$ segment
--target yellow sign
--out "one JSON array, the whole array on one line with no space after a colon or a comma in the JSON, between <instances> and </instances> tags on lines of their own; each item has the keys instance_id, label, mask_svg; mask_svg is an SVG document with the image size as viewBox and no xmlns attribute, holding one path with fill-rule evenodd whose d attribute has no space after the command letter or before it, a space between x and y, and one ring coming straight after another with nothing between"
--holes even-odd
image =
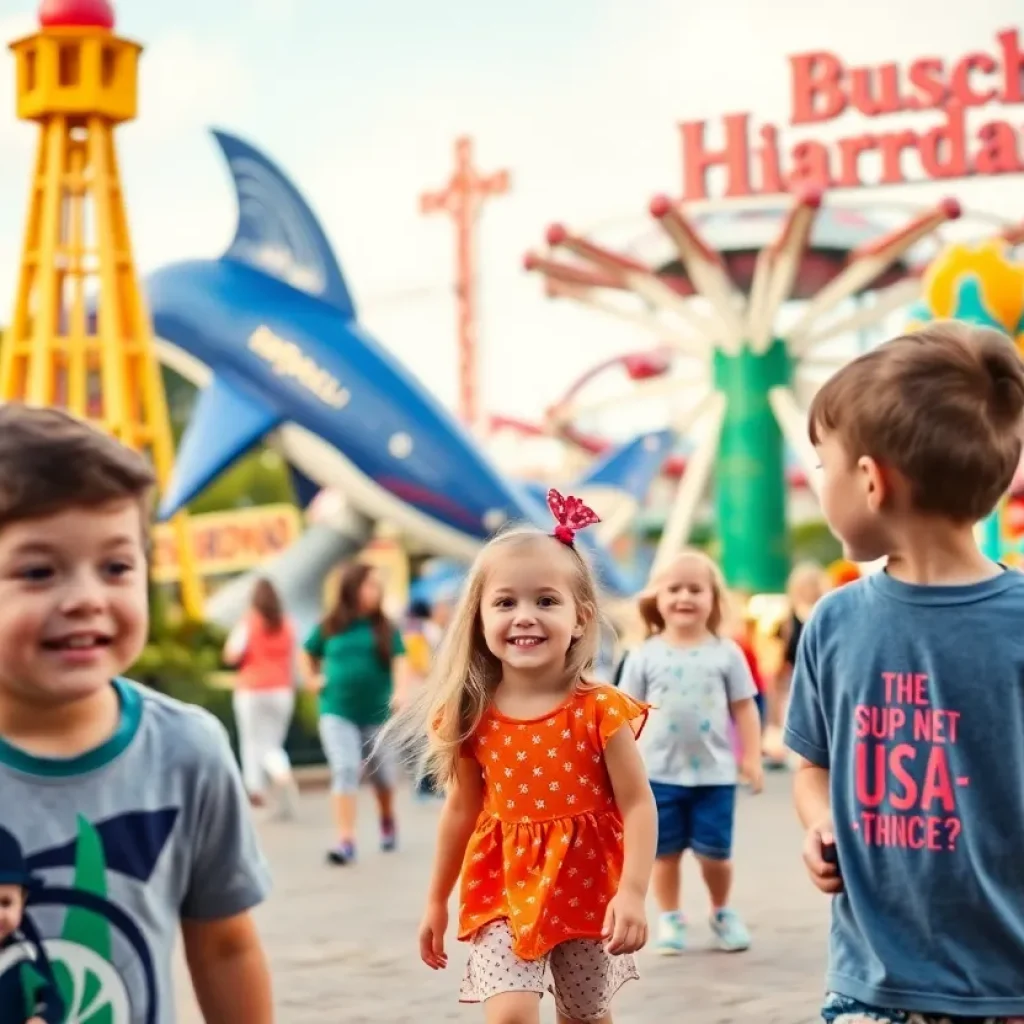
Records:
<instances>
[{"instance_id":1,"label":"yellow sign","mask_svg":"<svg viewBox=\"0 0 1024 1024\"><path fill-rule=\"evenodd\" d=\"M335 377L321 367L296 344L281 338L267 327L263 325L250 336L248 343L249 350L269 364L277 376L291 378L325 404L336 409L341 409L347 404L351 396Z\"/></svg>"},{"instance_id":2,"label":"yellow sign","mask_svg":"<svg viewBox=\"0 0 1024 1024\"><path fill-rule=\"evenodd\" d=\"M195 516L189 518L195 563L201 576L206 577L246 571L281 553L297 540L302 530L301 516L294 506L284 503ZM167 523L155 527L153 538L152 577L157 583L176 582L179 572L177 544L174 529Z\"/></svg>"}]
</instances>

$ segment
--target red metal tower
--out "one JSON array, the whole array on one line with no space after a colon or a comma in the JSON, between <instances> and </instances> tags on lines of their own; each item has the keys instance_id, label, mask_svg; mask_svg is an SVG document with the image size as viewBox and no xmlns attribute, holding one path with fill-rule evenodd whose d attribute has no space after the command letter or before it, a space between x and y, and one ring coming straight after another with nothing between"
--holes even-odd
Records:
<instances>
[{"instance_id":1,"label":"red metal tower","mask_svg":"<svg viewBox=\"0 0 1024 1024\"><path fill-rule=\"evenodd\" d=\"M472 141L469 137L459 137L455 144L455 169L447 184L439 191L423 193L420 198L420 210L422 214L445 212L451 216L456 225L456 294L458 307L459 385L459 415L470 428L478 426L479 367L477 333L476 268L475 227L483 199L506 193L510 183L509 172L504 170L482 177L473 166Z\"/></svg>"}]
</instances>

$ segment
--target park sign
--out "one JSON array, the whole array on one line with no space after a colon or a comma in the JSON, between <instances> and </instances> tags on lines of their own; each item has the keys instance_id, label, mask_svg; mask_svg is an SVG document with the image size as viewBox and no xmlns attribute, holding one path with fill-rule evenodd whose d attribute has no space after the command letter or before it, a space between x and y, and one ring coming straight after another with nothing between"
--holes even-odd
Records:
<instances>
[{"instance_id":1,"label":"park sign","mask_svg":"<svg viewBox=\"0 0 1024 1024\"><path fill-rule=\"evenodd\" d=\"M1024 122L1008 120L1007 106L1024 103L1024 59L1017 29L1007 29L997 33L991 51L971 51L953 60L927 55L906 63L888 62L875 66L851 67L833 52L821 50L789 56L791 105L788 127L798 129L799 137L787 138L776 123L755 124L749 112L722 116L717 139L711 139L707 119L680 123L684 201L765 196L791 192L806 186L852 189L1024 172ZM833 123L850 111L869 119L862 130L825 140L806 131L806 127ZM979 124L969 112L982 109L993 116ZM711 189L712 172L725 183L724 189Z\"/></svg>"},{"instance_id":2,"label":"park sign","mask_svg":"<svg viewBox=\"0 0 1024 1024\"><path fill-rule=\"evenodd\" d=\"M302 531L302 518L297 508L289 503L275 504L190 516L188 523L191 534L195 566L203 578L240 573L254 568L274 557L283 554L299 537ZM158 524L153 532L151 575L156 583L176 582L180 571L176 533L169 524Z\"/></svg>"}]
</instances>

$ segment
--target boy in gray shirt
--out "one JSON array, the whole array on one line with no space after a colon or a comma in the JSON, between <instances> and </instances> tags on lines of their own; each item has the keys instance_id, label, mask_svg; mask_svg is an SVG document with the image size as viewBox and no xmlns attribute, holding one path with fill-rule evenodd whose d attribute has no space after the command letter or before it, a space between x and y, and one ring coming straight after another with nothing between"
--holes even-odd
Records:
<instances>
[{"instance_id":1,"label":"boy in gray shirt","mask_svg":"<svg viewBox=\"0 0 1024 1024\"><path fill-rule=\"evenodd\" d=\"M119 677L143 649L148 627L145 526L153 477L144 459L104 435L56 410L0 407L0 876L9 906L7 935L0 935L0 1022L16 1024L32 1019L54 1024L103 1011L109 1024L174 1024L171 956L179 928L203 1016L215 1024L270 1024L272 1017L269 970L249 911L268 893L268 875L251 826L244 794L224 729L209 713L155 694Z\"/></svg>"}]
</instances>

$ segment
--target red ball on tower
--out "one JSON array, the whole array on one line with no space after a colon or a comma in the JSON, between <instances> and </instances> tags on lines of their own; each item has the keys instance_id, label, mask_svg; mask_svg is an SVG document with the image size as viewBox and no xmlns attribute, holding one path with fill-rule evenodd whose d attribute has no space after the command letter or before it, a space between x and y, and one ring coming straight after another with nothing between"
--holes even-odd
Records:
<instances>
[{"instance_id":1,"label":"red ball on tower","mask_svg":"<svg viewBox=\"0 0 1024 1024\"><path fill-rule=\"evenodd\" d=\"M113 8L108 0L43 0L39 12L39 20L42 28L100 28L110 30L114 29L115 17Z\"/></svg>"}]
</instances>

